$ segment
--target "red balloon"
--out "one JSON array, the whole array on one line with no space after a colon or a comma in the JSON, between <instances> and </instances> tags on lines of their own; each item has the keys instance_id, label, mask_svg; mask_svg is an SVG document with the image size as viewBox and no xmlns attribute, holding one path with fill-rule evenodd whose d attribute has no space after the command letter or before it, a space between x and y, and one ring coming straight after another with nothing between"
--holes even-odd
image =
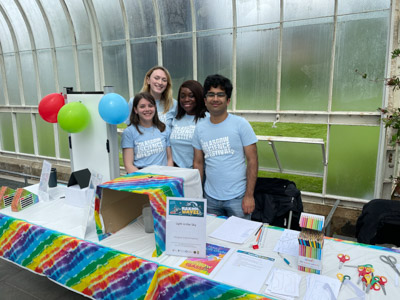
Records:
<instances>
[{"instance_id":1,"label":"red balloon","mask_svg":"<svg viewBox=\"0 0 400 300\"><path fill-rule=\"evenodd\" d=\"M53 93L44 97L40 102L38 107L38 111L40 115L43 119L44 120L51 123L57 123L57 117L58 113L61 108L65 103L65 101L63 95L59 93Z\"/></svg>"}]
</instances>

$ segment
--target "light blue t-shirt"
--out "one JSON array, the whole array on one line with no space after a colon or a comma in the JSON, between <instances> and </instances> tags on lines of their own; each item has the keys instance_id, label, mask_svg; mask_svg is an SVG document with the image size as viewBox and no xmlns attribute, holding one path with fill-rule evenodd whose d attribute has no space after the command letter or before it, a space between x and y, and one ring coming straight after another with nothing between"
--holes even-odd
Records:
<instances>
[{"instance_id":1,"label":"light blue t-shirt","mask_svg":"<svg viewBox=\"0 0 400 300\"><path fill-rule=\"evenodd\" d=\"M246 159L243 146L248 146L257 142L257 138L249 122L243 118L229 113L228 117L222 122L218 124L214 124L208 119L196 126L193 138L193 147L204 152L206 178L204 190L211 197L218 200L230 200L238 197L244 194L246 190Z\"/></svg>"},{"instance_id":2,"label":"light blue t-shirt","mask_svg":"<svg viewBox=\"0 0 400 300\"><path fill-rule=\"evenodd\" d=\"M171 128L172 119L176 116L177 108L177 100L173 99L173 104L169 111L166 113L164 113L164 102L159 101L161 100L156 100L156 104L159 120L168 126L167 127ZM129 102L128 103L129 107L129 111L132 112L133 102L134 98L130 98ZM131 123L130 122L130 114L125 122L127 124Z\"/></svg>"},{"instance_id":3,"label":"light blue t-shirt","mask_svg":"<svg viewBox=\"0 0 400 300\"><path fill-rule=\"evenodd\" d=\"M196 125L209 118L209 114L206 112L206 117L198 119L197 124L196 124L194 120L195 116L186 114L178 121L175 117L172 121L170 140L173 160L175 164L182 168L193 168L193 162L194 152L192 144L192 140Z\"/></svg>"},{"instance_id":4,"label":"light blue t-shirt","mask_svg":"<svg viewBox=\"0 0 400 300\"><path fill-rule=\"evenodd\" d=\"M169 138L170 132L168 127L162 132L155 126L148 128L138 126L142 134L139 133L134 125L127 127L122 134L121 144L121 148L134 148L134 161L133 163L136 167L141 168L152 165L167 166L167 157L166 148L170 146Z\"/></svg>"}]
</instances>

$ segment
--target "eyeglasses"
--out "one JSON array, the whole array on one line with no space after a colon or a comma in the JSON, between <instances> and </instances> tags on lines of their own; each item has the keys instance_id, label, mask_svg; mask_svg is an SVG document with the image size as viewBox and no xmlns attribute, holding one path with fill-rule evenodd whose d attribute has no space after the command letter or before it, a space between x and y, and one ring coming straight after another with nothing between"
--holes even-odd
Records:
<instances>
[{"instance_id":1,"label":"eyeglasses","mask_svg":"<svg viewBox=\"0 0 400 300\"><path fill-rule=\"evenodd\" d=\"M210 92L206 94L206 97L209 98L215 98L213 97L217 96L217 98L222 98L226 96L226 93L222 92L215 93L211 92Z\"/></svg>"}]
</instances>

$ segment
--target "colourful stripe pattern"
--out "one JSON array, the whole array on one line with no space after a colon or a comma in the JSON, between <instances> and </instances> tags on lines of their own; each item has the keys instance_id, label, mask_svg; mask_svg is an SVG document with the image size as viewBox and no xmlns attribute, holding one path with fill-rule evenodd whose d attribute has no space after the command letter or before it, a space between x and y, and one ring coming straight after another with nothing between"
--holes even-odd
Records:
<instances>
[{"instance_id":1,"label":"colourful stripe pattern","mask_svg":"<svg viewBox=\"0 0 400 300\"><path fill-rule=\"evenodd\" d=\"M198 298L199 299L271 299L260 295L248 292L226 285L197 276L177 270L163 266L159 266L157 270L145 299L171 300L192 299Z\"/></svg>"},{"instance_id":2,"label":"colourful stripe pattern","mask_svg":"<svg viewBox=\"0 0 400 300\"><path fill-rule=\"evenodd\" d=\"M74 290L97 299L144 299L158 265L154 263L108 248L62 234L0 214L0 256L36 272L44 275Z\"/></svg>"},{"instance_id":3,"label":"colourful stripe pattern","mask_svg":"<svg viewBox=\"0 0 400 300\"><path fill-rule=\"evenodd\" d=\"M127 192L131 192L148 195L152 209L154 221L154 225L156 248L156 252L159 257L165 249L166 207L166 197L183 197L183 179L175 177L160 175L145 173L132 173L105 183L99 185L96 191L95 206L95 214L96 230L100 241L109 235L104 233L104 229L101 222L100 211L100 207L102 195L102 191L104 188Z\"/></svg>"},{"instance_id":4,"label":"colourful stripe pattern","mask_svg":"<svg viewBox=\"0 0 400 300\"><path fill-rule=\"evenodd\" d=\"M183 300L196 298L203 299L270 299L263 296L247 292L243 290L170 268L105 247L69 236L0 214L0 256L48 277L69 288L96 299L176 299Z\"/></svg>"}]
</instances>

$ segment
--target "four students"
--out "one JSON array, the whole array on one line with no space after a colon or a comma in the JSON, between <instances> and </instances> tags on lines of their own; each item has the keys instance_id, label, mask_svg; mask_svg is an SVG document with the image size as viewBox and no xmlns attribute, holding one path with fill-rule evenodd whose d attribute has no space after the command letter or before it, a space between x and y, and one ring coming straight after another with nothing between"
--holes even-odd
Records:
<instances>
[{"instance_id":1,"label":"four students","mask_svg":"<svg viewBox=\"0 0 400 300\"><path fill-rule=\"evenodd\" d=\"M230 80L220 75L212 75L207 77L204 84L204 90L199 82L192 80L185 81L181 86L178 93L179 104L174 106L174 99L172 102L171 79L167 70L162 67L154 67L146 74L142 91L148 89L149 93L143 92L135 96L132 102L132 109L128 127L123 132L121 143L124 165L128 174L150 165L164 165L198 169L203 180L205 176L204 191L204 196L207 200L207 212L218 215L231 216L236 216L249 219L255 207L253 192L258 173L257 138L250 124L244 118L227 113L233 87ZM162 100L156 101L155 97Z\"/></svg>"}]
</instances>

